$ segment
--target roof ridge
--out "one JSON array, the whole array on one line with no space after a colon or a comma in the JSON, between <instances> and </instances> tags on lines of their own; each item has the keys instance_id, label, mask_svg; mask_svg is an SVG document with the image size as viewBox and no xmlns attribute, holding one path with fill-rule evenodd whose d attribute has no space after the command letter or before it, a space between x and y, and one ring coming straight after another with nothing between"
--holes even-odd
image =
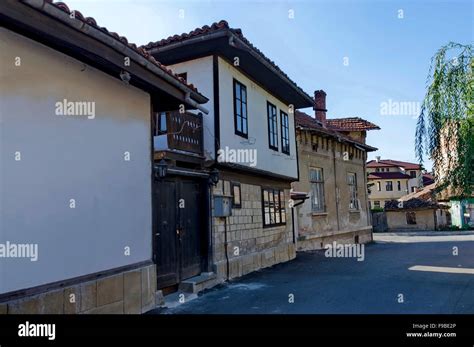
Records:
<instances>
[{"instance_id":1,"label":"roof ridge","mask_svg":"<svg viewBox=\"0 0 474 347\"><path fill-rule=\"evenodd\" d=\"M148 44L140 46L142 48L146 50L150 50L154 48L164 47L164 46L189 39L198 36L223 30L227 30L235 35L257 53L262 58L274 68L296 88L300 92L309 98L312 99L309 95L290 78L274 61L269 58L260 50L249 41L243 34L241 28L231 28L226 20L221 20L218 22L214 22L211 26L207 25L197 28L187 33L183 33L180 35L169 36L168 38L153 42L149 42Z\"/></svg>"}]
</instances>

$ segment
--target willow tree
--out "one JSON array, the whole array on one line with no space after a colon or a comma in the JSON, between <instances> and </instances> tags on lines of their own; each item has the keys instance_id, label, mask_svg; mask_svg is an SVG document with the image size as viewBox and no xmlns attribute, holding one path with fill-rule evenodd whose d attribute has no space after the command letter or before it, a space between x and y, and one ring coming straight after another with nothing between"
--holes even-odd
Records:
<instances>
[{"instance_id":1,"label":"willow tree","mask_svg":"<svg viewBox=\"0 0 474 347\"><path fill-rule=\"evenodd\" d=\"M433 160L434 173L440 189L449 188L450 193L459 196L469 196L473 193L474 183L474 90L473 72L474 68L473 49L472 45L464 45L456 43L449 43L438 50L431 60L431 64L427 80L426 91L417 124L415 148L418 159L422 164L425 155Z\"/></svg>"}]
</instances>

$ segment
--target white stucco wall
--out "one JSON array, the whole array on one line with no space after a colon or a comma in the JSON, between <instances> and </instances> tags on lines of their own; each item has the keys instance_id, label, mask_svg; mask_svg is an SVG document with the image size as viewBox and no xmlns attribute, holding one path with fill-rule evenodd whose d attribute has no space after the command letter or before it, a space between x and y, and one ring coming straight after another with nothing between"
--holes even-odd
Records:
<instances>
[{"instance_id":1,"label":"white stucco wall","mask_svg":"<svg viewBox=\"0 0 474 347\"><path fill-rule=\"evenodd\" d=\"M38 244L38 260L34 262L24 258L0 258L0 294L88 274L151 259L151 220L150 99L148 94L54 50L4 29L0 28L0 226L0 242ZM55 103L64 99L71 101L95 101L95 119L89 119L85 116L59 116L55 114ZM15 161L15 152L21 152L21 161ZM124 161L124 152L130 152L130 161ZM21 66L15 66L15 57L21 58ZM75 199L76 207L70 209L70 199ZM125 247L130 247L130 256L125 255Z\"/></svg>"},{"instance_id":2,"label":"white stucco wall","mask_svg":"<svg viewBox=\"0 0 474 347\"><path fill-rule=\"evenodd\" d=\"M213 91L213 56L209 56L167 66L171 68L176 74L187 73L187 82L192 84L198 88L199 92L209 98L209 101L203 105L209 112L207 115L203 113L203 121L204 127L203 131L205 156L209 159L215 159L215 153L214 114ZM196 113L201 112L198 110L192 110L189 112Z\"/></svg>"},{"instance_id":3,"label":"white stucco wall","mask_svg":"<svg viewBox=\"0 0 474 347\"><path fill-rule=\"evenodd\" d=\"M262 88L223 59L219 57L219 95L220 101L219 105L220 115L220 148L228 147L235 150L253 148L257 149L257 164L255 168L290 177L297 178L297 162L294 125L294 115L288 111L288 106ZM248 129L248 140L235 134L234 127L233 92L233 80L234 78L247 87ZM278 151L270 150L268 140L267 108L267 100L277 107ZM281 152L280 109L289 115L290 155L285 154ZM240 164L250 166L249 162Z\"/></svg>"}]
</instances>

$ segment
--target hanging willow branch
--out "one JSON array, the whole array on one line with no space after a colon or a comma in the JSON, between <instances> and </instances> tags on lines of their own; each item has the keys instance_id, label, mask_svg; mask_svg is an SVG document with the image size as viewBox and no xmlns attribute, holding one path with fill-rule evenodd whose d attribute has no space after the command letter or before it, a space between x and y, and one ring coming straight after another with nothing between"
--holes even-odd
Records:
<instances>
[{"instance_id":1,"label":"hanging willow branch","mask_svg":"<svg viewBox=\"0 0 474 347\"><path fill-rule=\"evenodd\" d=\"M435 175L440 187L448 187L459 196L469 196L473 193L474 183L474 90L473 72L474 68L473 49L472 45L463 45L455 43L450 43L438 50L432 59L427 81L427 89L417 124L415 147L417 157L421 164L425 155L429 156L433 160Z\"/></svg>"}]
</instances>

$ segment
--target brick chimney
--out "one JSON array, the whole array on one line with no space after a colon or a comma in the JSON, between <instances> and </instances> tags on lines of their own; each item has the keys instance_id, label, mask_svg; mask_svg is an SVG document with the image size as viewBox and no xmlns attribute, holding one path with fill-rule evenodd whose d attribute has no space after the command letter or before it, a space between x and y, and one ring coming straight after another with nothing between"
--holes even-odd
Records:
<instances>
[{"instance_id":1,"label":"brick chimney","mask_svg":"<svg viewBox=\"0 0 474 347\"><path fill-rule=\"evenodd\" d=\"M323 125L324 127L326 124L326 111L327 113L326 104L326 93L322 90L318 90L314 92L314 102L315 118L320 121Z\"/></svg>"}]
</instances>

